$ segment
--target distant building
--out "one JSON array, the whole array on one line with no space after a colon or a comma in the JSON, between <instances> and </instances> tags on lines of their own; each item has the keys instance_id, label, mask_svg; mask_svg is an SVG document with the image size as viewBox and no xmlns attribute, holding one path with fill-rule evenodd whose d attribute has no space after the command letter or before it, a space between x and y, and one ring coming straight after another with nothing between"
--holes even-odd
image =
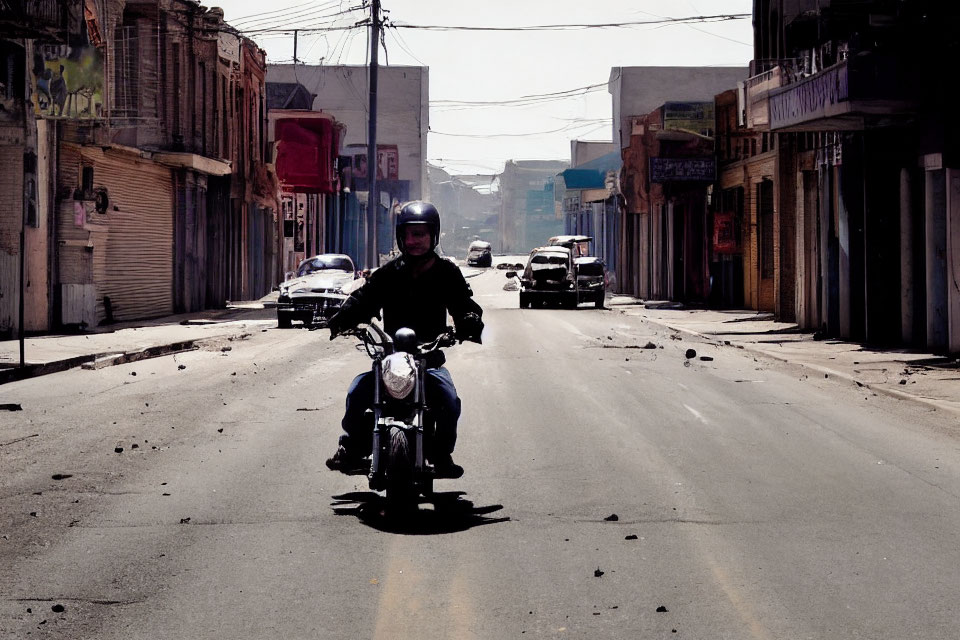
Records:
<instances>
[{"instance_id":1,"label":"distant building","mask_svg":"<svg viewBox=\"0 0 960 640\"><path fill-rule=\"evenodd\" d=\"M555 189L555 200L563 212L564 234L592 236L593 240L592 254L603 259L609 273L616 267L619 238L619 210L617 204L617 177L622 166L622 158L615 142L591 142L573 140L571 144L571 167L556 175Z\"/></svg>"},{"instance_id":2,"label":"distant building","mask_svg":"<svg viewBox=\"0 0 960 640\"><path fill-rule=\"evenodd\" d=\"M509 160L499 178L500 202L499 231L499 246L494 242L494 250L503 253L526 253L535 247L544 245L551 236L562 234L564 227L562 210L555 204L554 185L556 174L570 166L567 161L542 160Z\"/></svg>"},{"instance_id":3,"label":"distant building","mask_svg":"<svg viewBox=\"0 0 960 640\"><path fill-rule=\"evenodd\" d=\"M704 228L705 197L699 205L675 206L676 200L668 194L663 199L664 211L649 209L650 199L643 189L649 181L649 165L640 151L649 147L633 138L648 135L650 125L661 126L647 116L669 104L712 102L716 94L735 87L747 77L749 70L745 67L613 67L611 71L608 87L612 99L613 115L612 137L622 151L623 159L619 188L623 201L619 227L620 247L616 269L618 291L643 298L652 295L665 296L672 292L702 292L699 277L684 287L682 279L674 281L673 268L653 269L654 260L672 260L659 243L676 231ZM671 112L660 116L679 121L681 114ZM710 132L698 134L713 139L712 108Z\"/></svg>"},{"instance_id":4,"label":"distant building","mask_svg":"<svg viewBox=\"0 0 960 640\"><path fill-rule=\"evenodd\" d=\"M420 198L426 191L427 132L429 128L429 68L412 66L380 66L378 72L377 164L380 201L378 220L378 247L381 254L388 254L394 243L392 215L401 201ZM305 90L292 98L302 105L307 93L315 96L311 108L331 115L345 127L345 136L341 143L341 180L350 193L342 248L359 264L363 263L367 196L367 156L369 100L367 67L354 65L288 65L269 65L268 71L271 83L301 84Z\"/></svg>"}]
</instances>

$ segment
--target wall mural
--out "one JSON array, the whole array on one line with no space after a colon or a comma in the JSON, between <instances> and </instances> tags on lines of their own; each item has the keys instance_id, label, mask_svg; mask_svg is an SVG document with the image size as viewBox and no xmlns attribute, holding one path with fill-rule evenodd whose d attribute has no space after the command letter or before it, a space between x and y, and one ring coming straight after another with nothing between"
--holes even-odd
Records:
<instances>
[{"instance_id":1,"label":"wall mural","mask_svg":"<svg viewBox=\"0 0 960 640\"><path fill-rule=\"evenodd\" d=\"M90 44L78 45L44 45L36 47L33 65L33 102L37 116L51 118L90 119L103 118L103 93L104 79L103 58L100 50Z\"/></svg>"}]
</instances>

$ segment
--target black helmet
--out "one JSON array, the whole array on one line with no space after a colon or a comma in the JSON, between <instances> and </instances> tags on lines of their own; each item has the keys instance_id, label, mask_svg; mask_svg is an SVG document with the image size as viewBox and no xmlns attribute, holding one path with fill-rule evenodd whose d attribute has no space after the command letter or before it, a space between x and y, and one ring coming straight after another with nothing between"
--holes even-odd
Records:
<instances>
[{"instance_id":1,"label":"black helmet","mask_svg":"<svg viewBox=\"0 0 960 640\"><path fill-rule=\"evenodd\" d=\"M431 250L435 249L439 243L440 229L440 214L433 204L422 201L409 201L402 206L396 220L396 241L401 252L405 252L403 233L403 229L406 225L417 224L429 225L431 232Z\"/></svg>"}]
</instances>

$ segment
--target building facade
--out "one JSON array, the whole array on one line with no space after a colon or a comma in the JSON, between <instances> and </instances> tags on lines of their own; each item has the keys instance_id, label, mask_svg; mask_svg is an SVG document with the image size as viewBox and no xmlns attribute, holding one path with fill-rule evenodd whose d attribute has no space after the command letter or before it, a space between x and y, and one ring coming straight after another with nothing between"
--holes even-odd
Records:
<instances>
[{"instance_id":1,"label":"building facade","mask_svg":"<svg viewBox=\"0 0 960 640\"><path fill-rule=\"evenodd\" d=\"M641 212L637 207L648 201L640 197L637 188L650 177L637 171L649 171L650 164L644 159L649 151L647 143L634 137L647 135L648 129L639 132L645 118L668 103L712 101L716 94L735 86L749 74L746 67L613 67L607 87L612 99L613 115L612 138L619 146L624 160L619 182L622 198L619 225L620 240L616 268L617 289L624 293L644 297L650 296L663 297L674 291L672 259L669 248L651 243L669 233L668 224L674 213L656 212L657 219L644 220L640 216L654 214ZM686 187L673 186L667 188L666 207L672 207L678 187L685 194ZM681 211L701 210L702 204L676 202ZM683 234L690 234L695 227L685 225ZM677 291L688 291L686 285Z\"/></svg>"},{"instance_id":2,"label":"building facade","mask_svg":"<svg viewBox=\"0 0 960 640\"><path fill-rule=\"evenodd\" d=\"M379 254L386 255L394 247L393 216L402 201L422 198L427 188L426 156L429 121L429 73L426 67L400 66L380 66L378 70L377 165L379 204L377 208L377 242ZM331 115L346 128L341 146L340 168L343 186L347 191L340 226L340 249L351 256L357 264L365 267L367 211L368 207L367 151L369 99L367 67L354 65L269 65L270 83L299 83L314 97L312 109Z\"/></svg>"},{"instance_id":3,"label":"building facade","mask_svg":"<svg viewBox=\"0 0 960 640\"><path fill-rule=\"evenodd\" d=\"M756 116L748 124L756 130L776 135L776 166L772 173L773 231L778 241L779 278L775 282L775 309L780 316L832 336L881 344L907 344L943 351L960 351L960 290L953 275L960 267L960 179L956 179L958 128L948 116L947 84L938 79L932 60L953 60L958 45L950 30L960 11L953 3L913 2L906 3L787 0L777 3L757 0L754 6L755 42L751 76L744 88L742 100Z\"/></svg>"},{"instance_id":4,"label":"building facade","mask_svg":"<svg viewBox=\"0 0 960 640\"><path fill-rule=\"evenodd\" d=\"M498 221L498 242L494 243L494 250L501 253L526 253L536 247L544 245L550 237L563 233L564 224L562 210L555 201L554 190L555 175L569 167L569 163L561 161L521 160L508 160L499 178L500 210Z\"/></svg>"},{"instance_id":5,"label":"building facade","mask_svg":"<svg viewBox=\"0 0 960 640\"><path fill-rule=\"evenodd\" d=\"M183 0L108 0L82 3L72 19L78 26L64 42L31 41L25 76L28 115L21 127L42 160L31 176L38 186L36 208L47 216L46 245L34 253L47 264L45 317L35 316L32 330L43 331L59 326L91 327L99 324L222 306L229 300L258 297L270 290L276 185L264 162L266 113L264 94L264 52L224 24L222 11ZM44 308L35 300L31 308Z\"/></svg>"}]
</instances>

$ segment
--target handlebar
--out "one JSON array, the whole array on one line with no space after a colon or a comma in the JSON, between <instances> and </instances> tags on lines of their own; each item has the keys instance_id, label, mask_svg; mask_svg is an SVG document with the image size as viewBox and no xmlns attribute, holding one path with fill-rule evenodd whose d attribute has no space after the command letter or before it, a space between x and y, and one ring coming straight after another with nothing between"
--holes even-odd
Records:
<instances>
[{"instance_id":1,"label":"handlebar","mask_svg":"<svg viewBox=\"0 0 960 640\"><path fill-rule=\"evenodd\" d=\"M375 358L384 356L394 352L394 340L375 322L371 321L350 329L345 330L337 335L344 336L351 336L359 339L370 357ZM457 341L455 329L448 326L446 330L431 341L418 344L416 355L422 356L440 349L455 345Z\"/></svg>"}]
</instances>

